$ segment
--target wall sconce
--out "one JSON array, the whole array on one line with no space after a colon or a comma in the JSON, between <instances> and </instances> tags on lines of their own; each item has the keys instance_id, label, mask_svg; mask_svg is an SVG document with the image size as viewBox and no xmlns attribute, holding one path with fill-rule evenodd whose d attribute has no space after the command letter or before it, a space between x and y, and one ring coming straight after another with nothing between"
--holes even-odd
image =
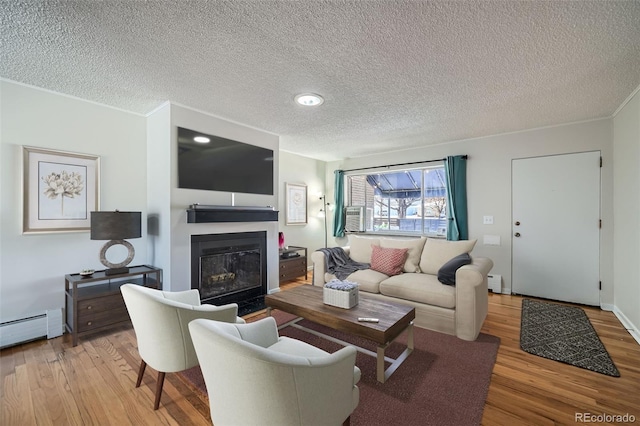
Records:
<instances>
[{"instance_id":1,"label":"wall sconce","mask_svg":"<svg viewBox=\"0 0 640 426\"><path fill-rule=\"evenodd\" d=\"M91 212L90 225L90 240L110 240L102 248L100 252L100 262L109 269L105 270L105 275L113 275L126 273L130 270L127 266L133 259L135 252L132 244L124 239L141 238L141 212L121 212L117 210L114 212ZM128 250L128 256L124 261L116 264L109 262L106 258L106 253L108 249L115 245L124 245Z\"/></svg>"}]
</instances>

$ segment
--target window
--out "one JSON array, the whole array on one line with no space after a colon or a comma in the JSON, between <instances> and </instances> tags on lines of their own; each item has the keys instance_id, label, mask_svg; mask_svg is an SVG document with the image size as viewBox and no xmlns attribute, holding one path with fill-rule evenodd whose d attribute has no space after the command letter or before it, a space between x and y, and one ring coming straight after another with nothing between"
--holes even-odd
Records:
<instances>
[{"instance_id":1,"label":"window","mask_svg":"<svg viewBox=\"0 0 640 426\"><path fill-rule=\"evenodd\" d=\"M401 233L445 237L447 230L447 193L444 166L437 166L428 168L403 170L366 174L350 174L345 177L347 192L346 203L350 206L365 206L365 228L367 232L384 233Z\"/></svg>"}]
</instances>

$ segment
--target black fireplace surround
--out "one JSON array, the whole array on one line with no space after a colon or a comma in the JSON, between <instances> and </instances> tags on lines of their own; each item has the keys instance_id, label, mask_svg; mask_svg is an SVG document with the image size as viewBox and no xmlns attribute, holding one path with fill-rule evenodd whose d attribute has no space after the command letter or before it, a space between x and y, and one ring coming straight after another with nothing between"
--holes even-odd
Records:
<instances>
[{"instance_id":1,"label":"black fireplace surround","mask_svg":"<svg viewBox=\"0 0 640 426\"><path fill-rule=\"evenodd\" d=\"M222 305L230 303L237 303L239 307L239 315L241 316L264 308L264 297L267 293L267 264L266 231L198 235L191 235L191 288L199 290L201 302L216 305Z\"/></svg>"}]
</instances>

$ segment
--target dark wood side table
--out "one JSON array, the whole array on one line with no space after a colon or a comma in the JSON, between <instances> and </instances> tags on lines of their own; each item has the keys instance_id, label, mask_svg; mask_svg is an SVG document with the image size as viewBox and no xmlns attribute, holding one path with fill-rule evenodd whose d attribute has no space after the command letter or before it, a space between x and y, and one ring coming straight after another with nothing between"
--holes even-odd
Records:
<instances>
[{"instance_id":1,"label":"dark wood side table","mask_svg":"<svg viewBox=\"0 0 640 426\"><path fill-rule=\"evenodd\" d=\"M280 283L292 280L304 275L306 280L308 278L307 255L307 247L289 246L287 248L279 250L279 281Z\"/></svg>"},{"instance_id":2,"label":"dark wood side table","mask_svg":"<svg viewBox=\"0 0 640 426\"><path fill-rule=\"evenodd\" d=\"M130 267L128 273L107 276L103 271L95 271L91 276L83 276L78 273L65 275L65 303L66 317L65 328L72 336L73 346L77 346L79 337L89 333L106 330L130 321L128 313L119 287L126 283L132 283L158 289L162 289L162 269L146 265Z\"/></svg>"}]
</instances>

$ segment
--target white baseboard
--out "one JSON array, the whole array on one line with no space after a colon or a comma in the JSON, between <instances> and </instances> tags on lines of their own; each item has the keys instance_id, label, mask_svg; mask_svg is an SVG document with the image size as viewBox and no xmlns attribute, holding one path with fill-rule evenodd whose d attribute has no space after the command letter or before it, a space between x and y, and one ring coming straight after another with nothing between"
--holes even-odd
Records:
<instances>
[{"instance_id":1,"label":"white baseboard","mask_svg":"<svg viewBox=\"0 0 640 426\"><path fill-rule=\"evenodd\" d=\"M614 311L615 309L615 305L609 304L603 304L603 302L600 306L601 309L605 311Z\"/></svg>"},{"instance_id":2,"label":"white baseboard","mask_svg":"<svg viewBox=\"0 0 640 426\"><path fill-rule=\"evenodd\" d=\"M640 333L638 328L615 306L613 306L613 312L620 321L625 328L640 345Z\"/></svg>"}]
</instances>

